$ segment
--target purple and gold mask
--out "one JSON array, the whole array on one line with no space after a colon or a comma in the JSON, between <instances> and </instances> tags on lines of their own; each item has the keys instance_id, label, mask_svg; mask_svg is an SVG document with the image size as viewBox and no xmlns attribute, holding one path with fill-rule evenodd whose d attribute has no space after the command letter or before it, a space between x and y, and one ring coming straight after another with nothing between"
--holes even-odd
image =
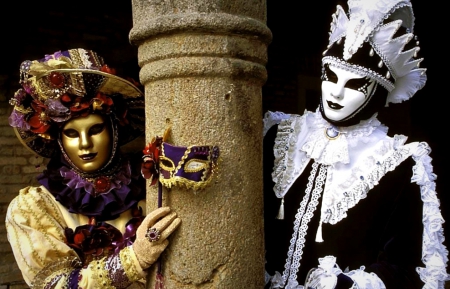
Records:
<instances>
[{"instance_id":1,"label":"purple and gold mask","mask_svg":"<svg viewBox=\"0 0 450 289\"><path fill-rule=\"evenodd\" d=\"M163 142L161 146L161 154L159 157L159 181L165 186L169 188L175 185L182 185L195 190L204 188L210 181L217 167L217 163L219 156L219 148L216 146L188 146L190 147L175 146L165 142Z\"/></svg>"}]
</instances>

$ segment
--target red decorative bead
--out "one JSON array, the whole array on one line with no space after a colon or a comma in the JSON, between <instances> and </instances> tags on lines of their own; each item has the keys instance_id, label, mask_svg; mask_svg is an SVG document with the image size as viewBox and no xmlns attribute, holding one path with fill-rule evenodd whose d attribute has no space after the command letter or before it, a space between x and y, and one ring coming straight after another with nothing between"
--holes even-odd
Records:
<instances>
[{"instance_id":1,"label":"red decorative bead","mask_svg":"<svg viewBox=\"0 0 450 289\"><path fill-rule=\"evenodd\" d=\"M64 85L64 81L65 81L64 77L61 73L55 72L51 72L49 76L48 77L49 80L52 85L53 86L59 88L63 87Z\"/></svg>"},{"instance_id":2,"label":"red decorative bead","mask_svg":"<svg viewBox=\"0 0 450 289\"><path fill-rule=\"evenodd\" d=\"M72 99L69 95L65 94L61 96L61 101L65 103L68 103L72 101Z\"/></svg>"},{"instance_id":3,"label":"red decorative bead","mask_svg":"<svg viewBox=\"0 0 450 289\"><path fill-rule=\"evenodd\" d=\"M111 185L110 179L104 176L99 176L94 182L94 187L96 191L96 192L101 193L108 191Z\"/></svg>"}]
</instances>

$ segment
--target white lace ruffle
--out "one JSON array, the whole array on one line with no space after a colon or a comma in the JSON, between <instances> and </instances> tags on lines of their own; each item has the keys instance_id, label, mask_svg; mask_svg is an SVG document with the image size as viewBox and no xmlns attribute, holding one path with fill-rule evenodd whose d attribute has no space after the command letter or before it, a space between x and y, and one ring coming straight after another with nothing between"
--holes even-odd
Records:
<instances>
[{"instance_id":1,"label":"white lace ruffle","mask_svg":"<svg viewBox=\"0 0 450 289\"><path fill-rule=\"evenodd\" d=\"M335 224L346 217L348 209L352 208L362 199L366 198L369 191L376 186L382 177L390 171L392 171L401 163L412 154L411 145L403 147L406 137L401 135L397 135L393 138L386 137L383 141L378 141L367 150L359 154L359 156L356 160L352 160L351 166L341 167L330 169L324 193L324 199L321 211L322 212L321 221L325 223Z\"/></svg>"},{"instance_id":2,"label":"white lace ruffle","mask_svg":"<svg viewBox=\"0 0 450 289\"><path fill-rule=\"evenodd\" d=\"M349 163L348 144L347 138L345 134L341 132L340 136L337 139L331 140L325 137L325 131L327 128L326 122L317 127L322 128L313 130L306 141L300 149L305 152L308 158L314 159L318 162L327 165L331 165L340 162L345 163Z\"/></svg>"},{"instance_id":3,"label":"white lace ruffle","mask_svg":"<svg viewBox=\"0 0 450 289\"><path fill-rule=\"evenodd\" d=\"M349 151L349 146L354 151L359 152L358 146L371 142L373 143L385 137L388 129L378 121L375 114L373 117L354 126L343 128L339 128L341 134L337 139L331 140L326 136L325 130L330 127L330 124L322 118L320 112L316 111L315 113L307 112L302 116L296 115L290 115L290 117L281 121L278 126L278 133L275 140L274 151L275 160L272 178L275 184L274 189L276 196L282 198L296 179L302 172L310 160L313 159L322 164L335 166L340 163L345 164L350 163L352 157Z\"/></svg>"},{"instance_id":4,"label":"white lace ruffle","mask_svg":"<svg viewBox=\"0 0 450 289\"><path fill-rule=\"evenodd\" d=\"M421 141L412 156L416 163L413 169L413 176L411 181L417 183L421 189L421 196L423 203L423 216L422 220L424 227L423 237L422 260L426 267L419 267L416 269L419 274L421 279L425 284L424 289L430 289L434 288L443 289L445 281L450 280L450 276L446 273L446 268L448 260L448 251L443 242L445 238L442 226L444 220L439 209L440 203L437 197L435 180L436 176L433 172L431 162L432 158L428 156L431 150L427 143Z\"/></svg>"},{"instance_id":5,"label":"white lace ruffle","mask_svg":"<svg viewBox=\"0 0 450 289\"><path fill-rule=\"evenodd\" d=\"M286 114L282 112L277 112L267 111L264 116L263 121L263 136L265 136L267 132L273 125L278 124L283 120L289 118L290 116L290 114Z\"/></svg>"},{"instance_id":6,"label":"white lace ruffle","mask_svg":"<svg viewBox=\"0 0 450 289\"><path fill-rule=\"evenodd\" d=\"M354 285L350 289L386 289L385 285L379 277L374 273L365 272L365 266L361 266L359 269L343 272L336 262L336 257L329 255L319 259L319 267L310 269L305 281L305 285L300 285L296 279L290 279L285 287L283 287L283 281L279 272L275 272L275 275L270 277L271 283L271 288L301 289L310 288L334 289L337 283L337 276L342 273L349 277L354 281Z\"/></svg>"},{"instance_id":7,"label":"white lace ruffle","mask_svg":"<svg viewBox=\"0 0 450 289\"><path fill-rule=\"evenodd\" d=\"M92 63L89 59L89 56L87 51L83 49L78 49L79 55L81 60L83 64L83 67L87 69L92 69L93 64Z\"/></svg>"},{"instance_id":8,"label":"white lace ruffle","mask_svg":"<svg viewBox=\"0 0 450 289\"><path fill-rule=\"evenodd\" d=\"M305 120L305 116L294 115L287 119L280 122L276 139L274 145L274 166L272 174L272 178L275 184L274 191L278 198L282 198L295 180L303 170L309 160L306 157L305 153L296 149L297 136L300 134Z\"/></svg>"}]
</instances>

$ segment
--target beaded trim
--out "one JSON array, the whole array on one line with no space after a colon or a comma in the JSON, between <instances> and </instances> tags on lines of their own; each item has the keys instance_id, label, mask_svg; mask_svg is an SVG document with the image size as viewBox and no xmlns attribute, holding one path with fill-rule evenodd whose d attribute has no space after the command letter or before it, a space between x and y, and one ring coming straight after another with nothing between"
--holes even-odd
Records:
<instances>
[{"instance_id":1,"label":"beaded trim","mask_svg":"<svg viewBox=\"0 0 450 289\"><path fill-rule=\"evenodd\" d=\"M188 189L192 189L196 191L204 189L211 181L213 176L218 174L218 163L220 160L213 155L217 151L217 147L213 146L187 146L183 156L174 169L164 167L164 162L170 162L174 168L175 165L172 160L166 157L164 142L161 147L160 166L171 174L169 178L164 178L160 173L159 180L165 187L170 188L173 186L183 186ZM208 152L206 160L195 160L196 163L202 163L202 165L195 170L190 164L194 162L193 160L186 160L191 152L199 149L204 149ZM183 167L184 171L188 173L203 171L203 173L200 180L190 180L183 176L177 176L178 171Z\"/></svg>"},{"instance_id":2,"label":"beaded trim","mask_svg":"<svg viewBox=\"0 0 450 289\"><path fill-rule=\"evenodd\" d=\"M110 279L109 278L109 273L107 269L106 268L106 257L99 260L93 261L89 264L88 269L92 270L92 276L93 280L100 288L109 289L116 289L116 287L112 285L112 283Z\"/></svg>"},{"instance_id":3,"label":"beaded trim","mask_svg":"<svg viewBox=\"0 0 450 289\"><path fill-rule=\"evenodd\" d=\"M382 85L386 89L390 92L395 88L394 84L388 80L384 77L370 69L358 65L354 65L336 57L330 56L325 56L322 60L322 64L329 64L352 72L360 75L369 77L373 79Z\"/></svg>"}]
</instances>

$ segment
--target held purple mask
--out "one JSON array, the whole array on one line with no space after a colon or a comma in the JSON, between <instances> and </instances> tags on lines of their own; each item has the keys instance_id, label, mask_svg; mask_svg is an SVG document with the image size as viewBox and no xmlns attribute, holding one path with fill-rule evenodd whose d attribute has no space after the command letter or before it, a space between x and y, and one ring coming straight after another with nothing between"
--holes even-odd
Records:
<instances>
[{"instance_id":1,"label":"held purple mask","mask_svg":"<svg viewBox=\"0 0 450 289\"><path fill-rule=\"evenodd\" d=\"M165 186L170 188L174 185L183 185L188 188L197 190L205 187L210 181L217 168L217 164L219 156L219 148L216 146L188 146L190 147L175 146L165 142L163 142L161 148L161 154L159 160L159 181Z\"/></svg>"}]
</instances>

